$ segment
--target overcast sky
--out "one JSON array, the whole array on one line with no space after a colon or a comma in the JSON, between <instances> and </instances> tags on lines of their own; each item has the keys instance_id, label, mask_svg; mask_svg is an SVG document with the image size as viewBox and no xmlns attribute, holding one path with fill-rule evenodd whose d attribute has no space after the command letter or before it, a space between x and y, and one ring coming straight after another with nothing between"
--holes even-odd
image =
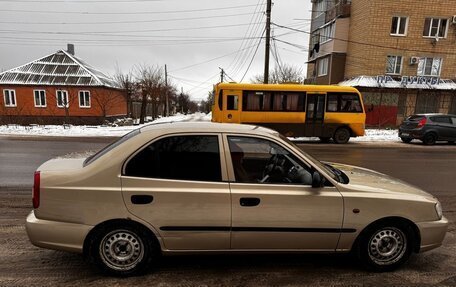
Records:
<instances>
[{"instance_id":1,"label":"overcast sky","mask_svg":"<svg viewBox=\"0 0 456 287\"><path fill-rule=\"evenodd\" d=\"M66 49L66 43L74 43L77 56L109 75L114 75L117 66L125 73L140 65L167 65L170 79L177 87L181 87L196 100L205 99L213 84L219 81L220 67L225 69L227 74L233 80L247 82L255 75L264 73L264 40L260 42L265 24L265 0L112 0L0 0L0 71L7 70L53 53L60 49ZM308 35L272 26L277 41L273 41L273 47L276 51L280 62L304 68L307 57ZM307 31L310 27L311 0L275 0L272 9L272 22ZM270 66L272 70L276 63L275 56L271 55Z\"/></svg>"}]
</instances>

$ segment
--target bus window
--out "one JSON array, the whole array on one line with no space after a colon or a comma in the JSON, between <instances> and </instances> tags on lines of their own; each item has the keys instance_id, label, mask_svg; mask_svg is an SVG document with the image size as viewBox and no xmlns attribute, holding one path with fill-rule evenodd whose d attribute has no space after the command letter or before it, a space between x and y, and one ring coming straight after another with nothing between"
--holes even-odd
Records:
<instances>
[{"instance_id":1,"label":"bus window","mask_svg":"<svg viewBox=\"0 0 456 287\"><path fill-rule=\"evenodd\" d=\"M238 110L238 96L236 95L228 95L227 98L227 110Z\"/></svg>"},{"instance_id":2,"label":"bus window","mask_svg":"<svg viewBox=\"0 0 456 287\"><path fill-rule=\"evenodd\" d=\"M342 112L355 113L359 113L363 112L358 94L348 93L328 93L327 112Z\"/></svg>"},{"instance_id":3,"label":"bus window","mask_svg":"<svg viewBox=\"0 0 456 287\"><path fill-rule=\"evenodd\" d=\"M274 92L252 91L246 91L243 95L243 111L304 111L305 99L305 93L287 92Z\"/></svg>"}]
</instances>

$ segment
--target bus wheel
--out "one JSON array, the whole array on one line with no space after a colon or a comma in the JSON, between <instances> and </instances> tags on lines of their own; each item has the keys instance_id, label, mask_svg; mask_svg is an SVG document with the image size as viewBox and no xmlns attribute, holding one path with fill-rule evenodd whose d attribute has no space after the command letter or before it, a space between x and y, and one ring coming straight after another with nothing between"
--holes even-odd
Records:
<instances>
[{"instance_id":1,"label":"bus wheel","mask_svg":"<svg viewBox=\"0 0 456 287\"><path fill-rule=\"evenodd\" d=\"M344 144L348 142L350 138L350 131L346 128L342 127L342 128L337 129L333 137L334 142L338 144Z\"/></svg>"}]
</instances>

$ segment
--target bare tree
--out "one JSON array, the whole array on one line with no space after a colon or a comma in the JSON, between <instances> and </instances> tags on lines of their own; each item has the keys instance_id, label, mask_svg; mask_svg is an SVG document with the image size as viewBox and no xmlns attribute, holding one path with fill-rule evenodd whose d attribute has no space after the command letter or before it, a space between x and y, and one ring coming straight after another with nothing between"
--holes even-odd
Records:
<instances>
[{"instance_id":1,"label":"bare tree","mask_svg":"<svg viewBox=\"0 0 456 287\"><path fill-rule=\"evenodd\" d=\"M123 89L125 93L125 97L127 102L127 116L131 117L132 113L132 98L134 94L137 87L136 88L136 83L135 83L132 71L128 71L130 72L124 74L117 65L116 68L116 72L114 76L114 80L115 80L119 87Z\"/></svg>"},{"instance_id":2,"label":"bare tree","mask_svg":"<svg viewBox=\"0 0 456 287\"><path fill-rule=\"evenodd\" d=\"M269 78L269 83L273 84L290 83L295 83L300 84L304 83L305 78L304 76L302 67L291 65L286 64L281 66L275 66L274 70L270 73ZM251 82L256 83L263 83L263 74L254 76L251 80Z\"/></svg>"},{"instance_id":3,"label":"bare tree","mask_svg":"<svg viewBox=\"0 0 456 287\"><path fill-rule=\"evenodd\" d=\"M146 110L149 100L152 104L152 110L154 111L153 118L158 114L155 113L160 102L160 97L162 93L162 89L165 85L163 72L162 68L156 65L152 66L140 65L135 68L135 78L137 82L139 88L141 92L141 96L142 100L140 116L140 124L144 123L146 115Z\"/></svg>"}]
</instances>

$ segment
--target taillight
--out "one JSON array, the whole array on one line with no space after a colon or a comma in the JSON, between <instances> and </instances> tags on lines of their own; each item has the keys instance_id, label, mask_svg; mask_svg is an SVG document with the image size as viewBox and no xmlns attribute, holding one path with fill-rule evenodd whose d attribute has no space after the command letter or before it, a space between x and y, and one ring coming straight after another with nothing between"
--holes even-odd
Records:
<instances>
[{"instance_id":1,"label":"taillight","mask_svg":"<svg viewBox=\"0 0 456 287\"><path fill-rule=\"evenodd\" d=\"M40 173L39 171L35 171L34 176L34 180L33 191L32 196L33 208L36 209L39 207L40 203Z\"/></svg>"},{"instance_id":2,"label":"taillight","mask_svg":"<svg viewBox=\"0 0 456 287\"><path fill-rule=\"evenodd\" d=\"M427 119L426 118L422 118L424 119L421 119L418 123L417 127L419 128L423 127L426 123Z\"/></svg>"}]
</instances>

